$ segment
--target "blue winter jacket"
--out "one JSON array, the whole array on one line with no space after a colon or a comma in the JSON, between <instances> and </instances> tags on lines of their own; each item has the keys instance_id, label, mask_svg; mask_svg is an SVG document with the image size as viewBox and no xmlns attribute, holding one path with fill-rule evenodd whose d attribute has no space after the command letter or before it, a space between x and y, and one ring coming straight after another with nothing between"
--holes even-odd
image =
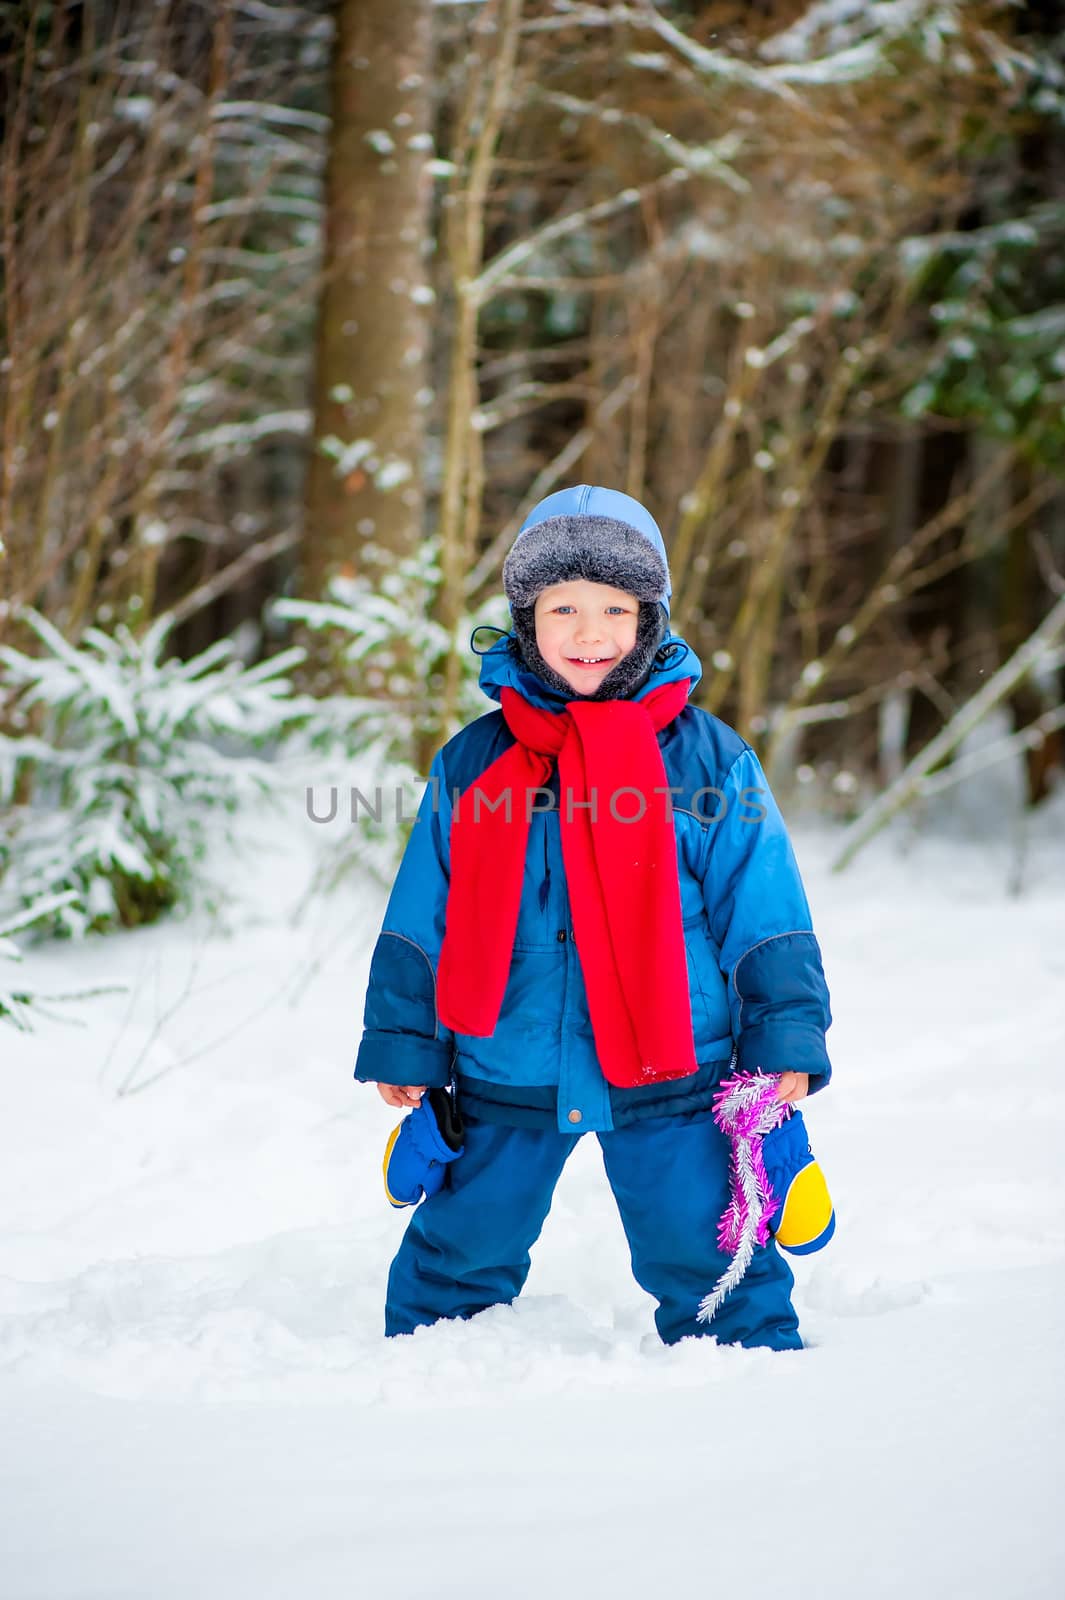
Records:
<instances>
[{"instance_id":1,"label":"blue winter jacket","mask_svg":"<svg viewBox=\"0 0 1065 1600\"><path fill-rule=\"evenodd\" d=\"M605 1131L644 1117L704 1110L733 1057L739 1070L808 1071L813 1091L825 1086L831 1073L824 1036L831 1019L821 960L796 862L779 812L753 750L734 730L710 714L690 705L657 735L673 800L684 935L688 960L697 1074L634 1088L609 1086L598 1064L578 951L575 945L561 849L557 769L552 780L557 808L532 815L512 965L497 1026L489 1039L454 1033L438 1021L435 973L445 929L452 803L514 740L500 710L487 713L458 733L439 751L393 888L372 961L355 1076L364 1081L442 1086L455 1076L463 1115L520 1126L556 1126L565 1132ZM482 656L481 688L496 701L507 684L540 707L561 712L566 701L522 665L507 635ZM699 660L683 641L671 635L638 699L670 680L701 677Z\"/></svg>"}]
</instances>

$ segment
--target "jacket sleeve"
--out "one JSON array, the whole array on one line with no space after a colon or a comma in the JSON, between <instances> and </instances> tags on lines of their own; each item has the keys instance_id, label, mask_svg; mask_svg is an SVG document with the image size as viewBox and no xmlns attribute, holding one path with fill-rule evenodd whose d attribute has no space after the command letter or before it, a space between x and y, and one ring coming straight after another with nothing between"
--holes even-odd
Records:
<instances>
[{"instance_id":1,"label":"jacket sleeve","mask_svg":"<svg viewBox=\"0 0 1065 1600\"><path fill-rule=\"evenodd\" d=\"M831 1017L819 946L813 932L808 904L785 825L756 756L747 748L734 761L716 803L716 820L707 827L709 838L703 886L708 916L728 994L739 1071L792 1071L809 1072L811 1093L826 1086L832 1072L824 1039Z\"/></svg>"},{"instance_id":2,"label":"jacket sleeve","mask_svg":"<svg viewBox=\"0 0 1065 1600\"><path fill-rule=\"evenodd\" d=\"M390 897L381 933L372 958L364 1012L364 1029L354 1070L358 1080L402 1085L415 1084L438 1087L448 1084L454 1050L452 1033L438 1022L436 999L436 972L444 933L449 877L449 834L451 815L441 756L437 755Z\"/></svg>"}]
</instances>

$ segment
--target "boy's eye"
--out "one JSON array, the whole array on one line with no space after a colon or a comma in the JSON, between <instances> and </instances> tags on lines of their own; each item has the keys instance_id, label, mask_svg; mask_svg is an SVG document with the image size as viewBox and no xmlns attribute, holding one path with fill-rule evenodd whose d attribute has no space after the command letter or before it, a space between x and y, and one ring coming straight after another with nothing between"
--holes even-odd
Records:
<instances>
[{"instance_id":1,"label":"boy's eye","mask_svg":"<svg viewBox=\"0 0 1065 1600\"><path fill-rule=\"evenodd\" d=\"M553 608L556 613L561 614L575 611L575 607L568 604L561 604ZM606 608L608 614L625 614L626 608L619 605L614 605Z\"/></svg>"}]
</instances>

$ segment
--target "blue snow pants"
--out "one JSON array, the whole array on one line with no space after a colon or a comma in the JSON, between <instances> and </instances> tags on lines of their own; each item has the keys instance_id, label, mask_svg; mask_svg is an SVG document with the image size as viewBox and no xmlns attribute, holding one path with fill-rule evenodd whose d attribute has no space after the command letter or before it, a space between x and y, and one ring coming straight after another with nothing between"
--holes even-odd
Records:
<instances>
[{"instance_id":1,"label":"blue snow pants","mask_svg":"<svg viewBox=\"0 0 1065 1600\"><path fill-rule=\"evenodd\" d=\"M708 1112L641 1120L621 1129L598 1134L607 1175L628 1241L635 1280L659 1302L654 1318L661 1339L669 1345L691 1335L711 1335L721 1342L781 1350L803 1348L790 1295L794 1276L773 1242L758 1250L744 1279L708 1325L695 1320L699 1303L714 1285L729 1260L717 1248L717 1223L728 1201L728 1144ZM541 1232L561 1170L579 1137L555 1131L504 1126L467 1119L464 1152L450 1167L447 1185L414 1210L389 1274L385 1321L386 1336L404 1334L444 1318L468 1318L493 1305L511 1302L521 1291L530 1268L529 1251Z\"/></svg>"}]
</instances>

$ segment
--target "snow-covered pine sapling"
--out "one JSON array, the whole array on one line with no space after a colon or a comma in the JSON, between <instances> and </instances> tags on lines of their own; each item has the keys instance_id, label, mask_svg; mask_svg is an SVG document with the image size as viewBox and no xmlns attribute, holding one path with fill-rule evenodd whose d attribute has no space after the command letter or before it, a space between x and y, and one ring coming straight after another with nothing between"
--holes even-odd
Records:
<instances>
[{"instance_id":1,"label":"snow-covered pine sapling","mask_svg":"<svg viewBox=\"0 0 1065 1600\"><path fill-rule=\"evenodd\" d=\"M375 585L363 576L333 578L327 602L281 600L272 608L276 616L301 623L313 632L335 632L338 658L349 670L360 693L350 697L334 697L322 703L323 727L357 754L372 746L386 752L390 766L408 766L423 724L431 720L431 703L439 694L440 663L453 648L458 648L463 675L459 718L464 722L485 711L485 700L477 686L477 660L466 647L470 632L478 626L507 625L506 603L495 596L485 606L461 619L456 641L433 615L433 603L440 584L439 541L427 540Z\"/></svg>"},{"instance_id":2,"label":"snow-covered pine sapling","mask_svg":"<svg viewBox=\"0 0 1065 1600\"><path fill-rule=\"evenodd\" d=\"M334 636L336 658L348 669L358 692L321 699L312 728L316 749L338 751L357 765L357 776L372 794L385 796L380 820L361 812L358 829L350 830L338 854L316 879L316 888L335 885L355 866L389 881L405 841L404 829L396 824L395 795L410 796L405 804L414 806L422 780L411 757L433 730L442 692L441 662L457 649L461 673L459 712L463 723L486 711L487 703L478 686L478 660L467 647L471 631L480 626L505 628L508 619L505 599L498 595L461 620L455 640L433 615L433 602L440 583L439 541L430 539L374 586L364 577L334 577L327 602L278 601L273 614Z\"/></svg>"},{"instance_id":3,"label":"snow-covered pine sapling","mask_svg":"<svg viewBox=\"0 0 1065 1600\"><path fill-rule=\"evenodd\" d=\"M5 976L4 969L0 968L0 1022L7 1022L23 1032L31 1031L35 1017L56 1017L50 1008L55 1004L67 1004L109 993L121 992L129 986L121 983L98 985L83 989L58 992L42 992L23 981L17 975ZM77 896L72 890L63 894L46 896L21 912L0 923L0 963L20 963L24 954L13 936L42 923L48 923L60 910L76 901Z\"/></svg>"},{"instance_id":4,"label":"snow-covered pine sapling","mask_svg":"<svg viewBox=\"0 0 1065 1600\"><path fill-rule=\"evenodd\" d=\"M162 617L139 638L120 626L112 636L93 628L74 646L38 613L23 616L44 649L35 657L6 646L0 650L6 685L4 726L15 731L0 735L0 917L52 895L62 896L49 917L49 932L72 934L151 922L167 909L188 900L199 881L210 831L220 816L232 816L244 801L270 793L276 787L277 771L258 752L310 717L314 703L295 696L286 672L303 657L295 648L250 668L237 658L231 641L220 641L188 661L163 656L172 621Z\"/></svg>"}]
</instances>

